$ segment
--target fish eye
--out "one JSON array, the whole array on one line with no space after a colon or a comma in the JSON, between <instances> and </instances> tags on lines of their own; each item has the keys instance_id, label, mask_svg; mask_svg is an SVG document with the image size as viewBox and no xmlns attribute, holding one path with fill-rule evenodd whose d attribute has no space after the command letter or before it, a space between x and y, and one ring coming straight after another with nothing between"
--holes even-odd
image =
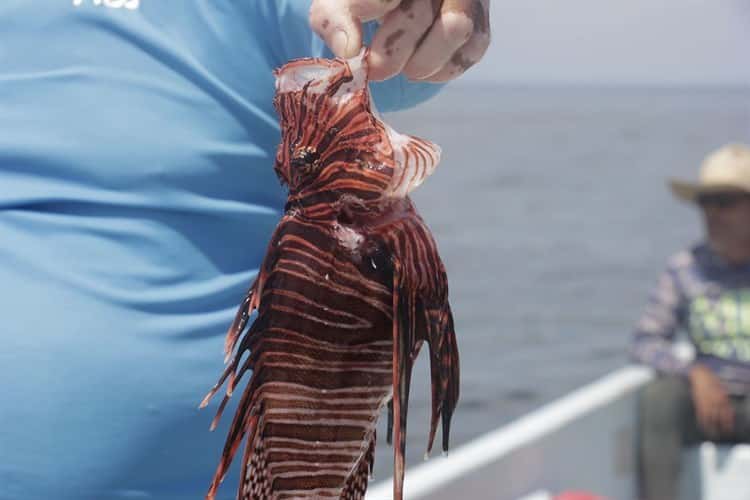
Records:
<instances>
[{"instance_id":1,"label":"fish eye","mask_svg":"<svg viewBox=\"0 0 750 500\"><path fill-rule=\"evenodd\" d=\"M302 149L296 154L291 158L290 163L292 167L307 167L311 166L319 159L319 155L314 148L307 147Z\"/></svg>"}]
</instances>

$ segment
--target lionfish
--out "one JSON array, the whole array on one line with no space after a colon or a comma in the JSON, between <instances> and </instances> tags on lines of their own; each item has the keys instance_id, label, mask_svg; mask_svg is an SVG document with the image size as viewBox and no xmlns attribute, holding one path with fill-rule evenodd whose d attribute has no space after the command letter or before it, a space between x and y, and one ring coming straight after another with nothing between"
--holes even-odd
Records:
<instances>
[{"instance_id":1,"label":"lionfish","mask_svg":"<svg viewBox=\"0 0 750 500\"><path fill-rule=\"evenodd\" d=\"M282 137L273 167L289 192L284 214L272 237L257 277L244 298L225 340L226 370L203 401L202 408L226 381L226 394L212 425L213 430L239 380L248 370L252 372L232 422L221 459L206 497L212 500L240 444L245 441L238 500L338 499L363 499L373 467L377 417L384 406L389 406L388 442L394 441L394 500L402 500L408 396L412 366L424 341L429 344L432 388L431 421L427 452L432 448L438 423L442 419L443 451L447 451L451 418L459 395L458 355L444 267L430 232L407 195L435 170L441 149L427 141L398 133L379 119L369 96L365 50L358 57L348 59L298 58L276 70L276 94L274 104L280 118ZM258 315L240 340L252 312Z\"/></svg>"}]
</instances>

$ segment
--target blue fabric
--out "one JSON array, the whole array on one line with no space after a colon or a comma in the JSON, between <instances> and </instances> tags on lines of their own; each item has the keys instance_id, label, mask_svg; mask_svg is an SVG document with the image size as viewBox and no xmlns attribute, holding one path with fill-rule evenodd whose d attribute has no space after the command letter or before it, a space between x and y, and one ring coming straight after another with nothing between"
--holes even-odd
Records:
<instances>
[{"instance_id":1,"label":"blue fabric","mask_svg":"<svg viewBox=\"0 0 750 500\"><path fill-rule=\"evenodd\" d=\"M285 195L271 168L279 132L272 104L273 69L291 58L323 54L324 46L307 27L308 2L297 0L179 0L1 0L0 9L0 385L0 500L198 499L203 497L221 451L229 418L212 434L207 429L217 405L199 412L196 406L222 370L223 334L262 257L268 237L280 215ZM409 84L399 78L375 86L375 102L384 110L411 106L437 92L437 86ZM234 498L235 470L219 498Z\"/></svg>"}]
</instances>

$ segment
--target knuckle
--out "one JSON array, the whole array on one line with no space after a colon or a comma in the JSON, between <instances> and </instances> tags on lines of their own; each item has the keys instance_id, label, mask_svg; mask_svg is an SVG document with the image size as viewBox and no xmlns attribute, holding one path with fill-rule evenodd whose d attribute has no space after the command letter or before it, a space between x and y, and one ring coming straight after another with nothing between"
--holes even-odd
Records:
<instances>
[{"instance_id":1,"label":"knuckle","mask_svg":"<svg viewBox=\"0 0 750 500\"><path fill-rule=\"evenodd\" d=\"M491 43L492 37L490 33L489 32L485 34L477 37L478 39L478 45L480 48L482 53L484 53L489 47Z\"/></svg>"},{"instance_id":2,"label":"knuckle","mask_svg":"<svg viewBox=\"0 0 750 500\"><path fill-rule=\"evenodd\" d=\"M478 41L476 43L476 48L472 52L472 57L477 60L483 57L489 48L490 44L490 37L478 37Z\"/></svg>"},{"instance_id":3,"label":"knuckle","mask_svg":"<svg viewBox=\"0 0 750 500\"><path fill-rule=\"evenodd\" d=\"M370 73L372 77L378 80L388 78L398 73L401 68L401 61L394 57L378 52L370 52Z\"/></svg>"},{"instance_id":4,"label":"knuckle","mask_svg":"<svg viewBox=\"0 0 750 500\"><path fill-rule=\"evenodd\" d=\"M363 19L370 20L379 17L392 10L399 5L400 0L350 0L348 7L354 14Z\"/></svg>"},{"instance_id":5,"label":"knuckle","mask_svg":"<svg viewBox=\"0 0 750 500\"><path fill-rule=\"evenodd\" d=\"M473 32L474 28L474 22L469 16L464 13L455 11L450 11L445 13L441 17L441 22L445 35L450 39L463 41L469 38Z\"/></svg>"},{"instance_id":6,"label":"knuckle","mask_svg":"<svg viewBox=\"0 0 750 500\"><path fill-rule=\"evenodd\" d=\"M474 65L476 61L466 56L462 51L457 51L451 59L451 63L455 66L460 69L461 72L464 72Z\"/></svg>"},{"instance_id":7,"label":"knuckle","mask_svg":"<svg viewBox=\"0 0 750 500\"><path fill-rule=\"evenodd\" d=\"M490 37L488 36L475 34L469 42L461 49L465 56L475 61L477 61L481 59L488 49L490 45Z\"/></svg>"}]
</instances>

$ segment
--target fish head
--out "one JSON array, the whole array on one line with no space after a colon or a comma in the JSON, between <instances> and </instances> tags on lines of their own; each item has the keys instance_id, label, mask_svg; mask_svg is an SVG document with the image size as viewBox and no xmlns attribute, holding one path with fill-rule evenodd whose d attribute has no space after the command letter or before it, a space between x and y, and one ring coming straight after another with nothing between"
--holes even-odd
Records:
<instances>
[{"instance_id":1,"label":"fish head","mask_svg":"<svg viewBox=\"0 0 750 500\"><path fill-rule=\"evenodd\" d=\"M403 197L432 172L439 159L440 149L430 142L397 133L380 119L371 98L368 83L367 49L363 49L360 54L350 59L309 58L293 60L275 71L276 93L274 104L280 119L281 139L276 156L275 169L281 181L289 186L289 199L299 206L308 206L334 203L343 198L369 201L389 197Z\"/></svg>"}]
</instances>

